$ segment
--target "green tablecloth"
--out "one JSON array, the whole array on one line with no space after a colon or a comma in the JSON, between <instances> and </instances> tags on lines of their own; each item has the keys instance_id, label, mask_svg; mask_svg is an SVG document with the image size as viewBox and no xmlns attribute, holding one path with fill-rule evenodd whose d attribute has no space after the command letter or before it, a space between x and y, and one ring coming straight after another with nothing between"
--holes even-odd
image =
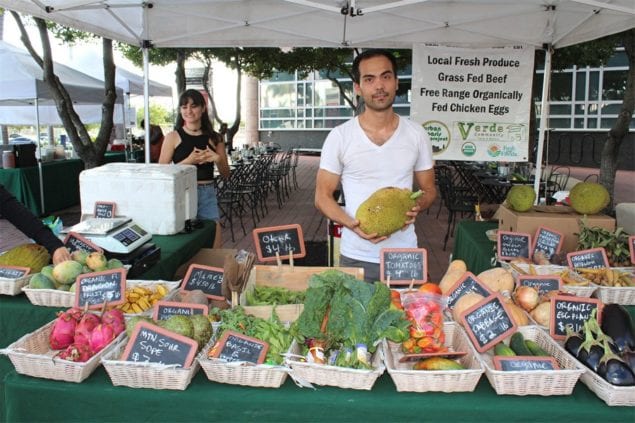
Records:
<instances>
[{"instance_id":1,"label":"green tablecloth","mask_svg":"<svg viewBox=\"0 0 635 423\"><path fill-rule=\"evenodd\" d=\"M466 264L469 271L475 274L496 266L494 249L495 243L489 240L485 233L488 230L498 228L498 223L494 221L490 221L480 222L472 220L464 220L457 223L454 247L452 258L463 260Z\"/></svg>"}]
</instances>

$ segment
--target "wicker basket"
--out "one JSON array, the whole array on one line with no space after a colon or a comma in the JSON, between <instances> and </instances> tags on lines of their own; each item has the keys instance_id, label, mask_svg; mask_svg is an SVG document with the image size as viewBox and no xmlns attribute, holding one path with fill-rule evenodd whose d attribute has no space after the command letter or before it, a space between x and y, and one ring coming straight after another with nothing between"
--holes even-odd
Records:
<instances>
[{"instance_id":1,"label":"wicker basket","mask_svg":"<svg viewBox=\"0 0 635 423\"><path fill-rule=\"evenodd\" d=\"M278 388L285 382L290 370L287 366L276 366L263 364L255 365L246 363L230 362L214 358L208 358L206 353L200 355L197 360L210 381L221 383L256 387L273 388ZM209 348L204 348L203 351L207 352Z\"/></svg>"},{"instance_id":2,"label":"wicker basket","mask_svg":"<svg viewBox=\"0 0 635 423\"><path fill-rule=\"evenodd\" d=\"M292 370L291 374L293 378L301 380L301 385L313 384L318 385L332 386L349 389L370 390L379 376L384 372L385 368L383 362L383 351L380 345L372 357L372 362L373 370L368 370L347 368L336 366L315 364L303 361L297 356L301 353L299 345L294 341L291 348L292 355L286 359Z\"/></svg>"},{"instance_id":3,"label":"wicker basket","mask_svg":"<svg viewBox=\"0 0 635 423\"><path fill-rule=\"evenodd\" d=\"M24 336L0 352L8 356L18 373L34 377L79 383L88 377L99 365L101 357L109 352L123 336L123 333L101 351L90 358L87 362L79 363L70 361L55 357L60 351L51 350L49 346L49 336L55 321L53 321L31 333Z\"/></svg>"},{"instance_id":4,"label":"wicker basket","mask_svg":"<svg viewBox=\"0 0 635 423\"><path fill-rule=\"evenodd\" d=\"M116 344L109 352L102 357L101 361L114 386L123 386L134 388L168 389L175 390L185 390L200 367L197 360L194 360L190 368L186 369L174 366L169 366L156 363L145 363L119 360L128 342L128 338L124 337L121 341Z\"/></svg>"},{"instance_id":5,"label":"wicker basket","mask_svg":"<svg viewBox=\"0 0 635 423\"><path fill-rule=\"evenodd\" d=\"M21 293L23 288L28 284L32 275L30 274L19 278L13 279L4 278L0 277L0 295L8 295L13 296L17 295Z\"/></svg>"},{"instance_id":6,"label":"wicker basket","mask_svg":"<svg viewBox=\"0 0 635 423\"><path fill-rule=\"evenodd\" d=\"M400 344L385 341L384 346L386 368L399 392L473 392L481 376L484 372L484 367L477 357L477 353L469 339L457 323L446 323L444 325L444 330L448 344L453 351L464 351L468 353L458 360L466 370L438 371L430 371L412 370L413 362L400 363L399 360L403 355Z\"/></svg>"},{"instance_id":7,"label":"wicker basket","mask_svg":"<svg viewBox=\"0 0 635 423\"><path fill-rule=\"evenodd\" d=\"M75 293L53 289L30 289L28 285L22 288L25 293L32 304L41 306L56 307L64 307L68 308L73 307L75 299ZM174 282L164 281L128 280L126 282L127 286L152 286L160 283L166 286L170 291L168 295L178 287L180 283L178 281ZM126 314L127 317L138 315L148 315L152 313L152 309L150 309L138 314Z\"/></svg>"},{"instance_id":8,"label":"wicker basket","mask_svg":"<svg viewBox=\"0 0 635 423\"><path fill-rule=\"evenodd\" d=\"M581 375L585 372L586 368L571 356L543 330L536 326L522 326L519 330L525 338L535 341L557 361L560 368L559 370L533 371L509 371L495 370L491 354L484 353L479 356L485 367L485 373L490 383L499 395L540 395L544 396L559 395L570 395L574 387Z\"/></svg>"},{"instance_id":9,"label":"wicker basket","mask_svg":"<svg viewBox=\"0 0 635 423\"><path fill-rule=\"evenodd\" d=\"M615 287L597 286L593 296L601 300L604 304L615 303L625 305L635 305L635 287Z\"/></svg>"},{"instance_id":10,"label":"wicker basket","mask_svg":"<svg viewBox=\"0 0 635 423\"><path fill-rule=\"evenodd\" d=\"M598 287L591 283L587 285L568 285L563 283L561 289L564 292L572 294L581 297L590 297L596 289ZM563 271L569 268L565 266L553 265L534 265L533 267L537 275L546 275L559 274ZM517 280L519 275L518 271L507 262L503 261L499 261L502 267L511 272L515 279ZM528 273L529 271L529 265L526 263L519 263L514 265ZM572 278L582 278L579 274L573 271L568 271Z\"/></svg>"},{"instance_id":11,"label":"wicker basket","mask_svg":"<svg viewBox=\"0 0 635 423\"><path fill-rule=\"evenodd\" d=\"M609 406L635 406L635 387L623 387L615 386L611 384L594 372L589 370L584 373L581 377L581 381L592 391Z\"/></svg>"}]
</instances>

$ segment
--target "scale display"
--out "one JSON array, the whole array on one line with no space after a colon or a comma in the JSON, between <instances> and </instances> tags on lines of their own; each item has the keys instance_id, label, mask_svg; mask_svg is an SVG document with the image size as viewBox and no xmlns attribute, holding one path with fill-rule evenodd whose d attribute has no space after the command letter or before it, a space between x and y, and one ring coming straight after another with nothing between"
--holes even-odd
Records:
<instances>
[{"instance_id":1,"label":"scale display","mask_svg":"<svg viewBox=\"0 0 635 423\"><path fill-rule=\"evenodd\" d=\"M87 219L68 229L68 231L77 232L108 252L126 254L133 251L147 242L151 239L151 235L137 224L133 222L128 218L101 219L95 218L87 218Z\"/></svg>"}]
</instances>

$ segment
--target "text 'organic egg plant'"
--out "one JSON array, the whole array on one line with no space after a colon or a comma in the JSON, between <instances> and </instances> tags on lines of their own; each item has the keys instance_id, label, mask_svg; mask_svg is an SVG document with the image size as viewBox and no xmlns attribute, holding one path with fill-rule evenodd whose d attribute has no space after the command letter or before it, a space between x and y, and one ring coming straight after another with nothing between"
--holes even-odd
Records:
<instances>
[{"instance_id":1,"label":"text 'organic egg plant'","mask_svg":"<svg viewBox=\"0 0 635 423\"><path fill-rule=\"evenodd\" d=\"M596 214L603 210L610 202L610 194L603 185L592 182L580 182L573 187L570 191L569 196L571 206L578 214Z\"/></svg>"},{"instance_id":2,"label":"text 'organic egg plant'","mask_svg":"<svg viewBox=\"0 0 635 423\"><path fill-rule=\"evenodd\" d=\"M355 215L356 219L360 221L360 229L368 234L377 233L378 236L386 236L391 234L402 228L407 219L406 213L414 207L416 199L424 193L421 190L414 193L411 190L393 187L385 187L376 191L361 204L358 208Z\"/></svg>"}]
</instances>

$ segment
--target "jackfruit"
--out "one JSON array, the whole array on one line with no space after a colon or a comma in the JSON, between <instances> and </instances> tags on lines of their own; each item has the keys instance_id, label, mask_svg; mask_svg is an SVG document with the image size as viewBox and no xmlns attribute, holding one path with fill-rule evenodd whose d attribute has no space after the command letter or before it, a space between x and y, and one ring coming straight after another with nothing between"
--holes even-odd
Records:
<instances>
[{"instance_id":1,"label":"jackfruit","mask_svg":"<svg viewBox=\"0 0 635 423\"><path fill-rule=\"evenodd\" d=\"M361 203L356 212L355 218L360 221L360 229L367 234L377 233L378 236L386 236L391 234L402 228L408 219L406 212L410 211L415 205L415 200L424 193L421 190L414 193L411 190L393 187L385 187L376 191L362 203Z\"/></svg>"},{"instance_id":2,"label":"jackfruit","mask_svg":"<svg viewBox=\"0 0 635 423\"><path fill-rule=\"evenodd\" d=\"M599 183L589 182L580 182L573 187L569 193L569 198L571 206L577 213L593 215L598 213L608 206L610 199L610 195L606 188Z\"/></svg>"},{"instance_id":3,"label":"jackfruit","mask_svg":"<svg viewBox=\"0 0 635 423\"><path fill-rule=\"evenodd\" d=\"M536 198L536 194L532 186L528 185L514 185L508 192L506 197L506 201L509 206L514 210L520 212L524 212L530 210L532 207Z\"/></svg>"},{"instance_id":4,"label":"jackfruit","mask_svg":"<svg viewBox=\"0 0 635 423\"><path fill-rule=\"evenodd\" d=\"M17 246L0 255L0 265L7 265L24 267L28 267L31 269L31 273L36 273L40 272L42 268L50 263L51 257L46 248L37 244L31 243Z\"/></svg>"}]
</instances>

